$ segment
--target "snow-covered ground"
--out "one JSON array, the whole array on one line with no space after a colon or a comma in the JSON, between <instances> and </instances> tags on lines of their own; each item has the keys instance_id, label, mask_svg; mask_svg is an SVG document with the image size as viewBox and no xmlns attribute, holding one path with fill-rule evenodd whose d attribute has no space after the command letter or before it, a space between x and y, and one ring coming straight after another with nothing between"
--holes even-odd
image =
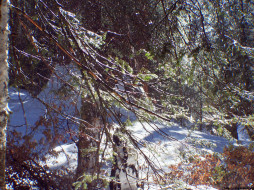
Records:
<instances>
[{"instance_id":1,"label":"snow-covered ground","mask_svg":"<svg viewBox=\"0 0 254 190\"><path fill-rule=\"evenodd\" d=\"M225 145L227 145L230 143L227 139L220 137L206 134L202 132L196 131L190 132L188 129L177 126L173 122L171 126L167 126L159 124L150 124L140 123L136 122L133 126L129 126L129 129L132 133L139 141L143 145L141 149L150 159L157 167L160 171L169 172L169 166L177 164L184 159L182 154L188 155L218 152L222 152ZM56 147L55 150L60 153L57 157L49 157L45 164L52 169L58 168L64 166L70 169L70 168L75 169L77 165L77 147L73 144L67 144ZM138 156L138 162L141 168L146 168L147 164L143 158L143 157L140 153ZM215 188L205 186L201 186L195 187L185 184L184 184L186 188L195 189L209 189L211 190ZM148 175L152 175L152 171L150 174L146 169L141 169L139 174L140 178L144 178ZM146 185L147 189L161 189L162 187L152 183L148 185ZM162 135L154 131L154 128L159 128L165 133L169 135L164 137ZM174 189L172 185L162 188L165 189ZM200 145L198 146L194 146L195 143Z\"/></svg>"},{"instance_id":2,"label":"snow-covered ground","mask_svg":"<svg viewBox=\"0 0 254 190\"><path fill-rule=\"evenodd\" d=\"M235 141L230 142L226 139L221 137L215 136L199 131L193 131L185 127L181 127L175 123L161 124L157 123L157 124L133 122L133 125L128 127L128 129L135 137L140 144L141 151L145 153L157 167L160 171L169 172L169 166L174 165L182 161L184 156L192 154L198 154L218 152L222 152L225 146L231 144L237 145ZM20 132L24 135L29 132L29 128L34 125L38 118L46 112L45 107L37 100L32 98L24 91L18 91L12 88L9 93L10 97L9 106L13 113L10 115L9 130L16 130ZM46 161L41 163L42 165L46 165L51 169L57 169L64 166L70 170L75 170L77 166L77 148L75 144L69 142L55 147L54 150L59 153L56 157L48 156ZM147 164L140 153L138 155L138 161L141 168L145 168L140 170L140 178L144 178L148 175L152 175L146 168ZM174 189L173 185L174 184L162 187L152 183L150 184L146 184L146 189ZM214 189L213 187L202 186L194 187L184 183L184 188L195 189ZM244 144L246 140L246 132L239 127L239 136ZM42 134L35 134L35 139L40 138Z\"/></svg>"}]
</instances>

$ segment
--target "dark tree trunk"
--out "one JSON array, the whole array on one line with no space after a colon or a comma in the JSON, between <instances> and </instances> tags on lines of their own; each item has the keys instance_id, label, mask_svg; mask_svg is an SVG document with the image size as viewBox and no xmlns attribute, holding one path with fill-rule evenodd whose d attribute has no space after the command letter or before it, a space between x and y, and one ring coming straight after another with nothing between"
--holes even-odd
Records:
<instances>
[{"instance_id":1,"label":"dark tree trunk","mask_svg":"<svg viewBox=\"0 0 254 190\"><path fill-rule=\"evenodd\" d=\"M77 145L78 149L78 162L77 171L76 173L77 179L83 175L96 175L98 172L100 167L99 166L99 161L98 154L99 144L97 141L99 140L99 136L102 126L101 121L98 115L98 109L96 105L91 101L90 97L84 97L86 98L82 98L81 108L80 113L81 111L81 119L84 121L80 123L79 136L79 140ZM87 184L89 188L89 189L93 189L95 184Z\"/></svg>"}]
</instances>

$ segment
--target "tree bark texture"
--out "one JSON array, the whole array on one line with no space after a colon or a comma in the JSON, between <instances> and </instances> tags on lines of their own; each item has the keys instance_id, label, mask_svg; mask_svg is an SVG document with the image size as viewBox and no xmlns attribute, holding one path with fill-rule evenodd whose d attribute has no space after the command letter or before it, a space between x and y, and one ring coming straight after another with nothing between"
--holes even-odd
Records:
<instances>
[{"instance_id":1,"label":"tree bark texture","mask_svg":"<svg viewBox=\"0 0 254 190\"><path fill-rule=\"evenodd\" d=\"M99 140L99 134L102 127L102 123L99 117L98 109L96 105L91 101L91 97L87 96L89 97L86 97L82 98L81 108L80 113L81 111L81 119L85 122L81 122L79 132L79 140L77 145L78 149L78 163L76 175L77 175L77 179L82 176L85 175L89 175L93 176L96 175L100 167L99 166L99 161L98 149L100 145L97 141ZM90 190L96 189L96 180L91 183L87 183L88 189L92 189Z\"/></svg>"},{"instance_id":2,"label":"tree bark texture","mask_svg":"<svg viewBox=\"0 0 254 190\"><path fill-rule=\"evenodd\" d=\"M8 20L8 8L9 10L8 4L9 4L8 0L0 0L0 190L6 189L5 188L5 169L6 147L6 132L8 117L8 72L7 55L8 45L7 47L8 35L8 30L7 26Z\"/></svg>"}]
</instances>

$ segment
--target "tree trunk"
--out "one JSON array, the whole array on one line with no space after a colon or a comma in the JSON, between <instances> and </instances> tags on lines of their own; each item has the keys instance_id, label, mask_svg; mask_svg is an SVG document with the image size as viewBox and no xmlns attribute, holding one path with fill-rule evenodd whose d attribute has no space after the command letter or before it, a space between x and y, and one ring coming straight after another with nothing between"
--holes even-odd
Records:
<instances>
[{"instance_id":1,"label":"tree trunk","mask_svg":"<svg viewBox=\"0 0 254 190\"><path fill-rule=\"evenodd\" d=\"M1 190L5 189L5 168L6 146L6 132L8 116L8 103L7 105L8 99L8 71L7 56L7 52L8 46L7 48L8 34L7 24L8 20L8 0L0 0L0 188Z\"/></svg>"},{"instance_id":2,"label":"tree trunk","mask_svg":"<svg viewBox=\"0 0 254 190\"><path fill-rule=\"evenodd\" d=\"M92 97L88 96L87 97L83 97L81 100L81 108L80 112L81 118L84 122L81 122L79 132L79 140L77 145L78 149L78 164L77 169L76 176L79 181L81 180L80 177L84 175L89 175L95 177L99 171L100 166L99 165L98 149L100 145L97 141L99 141L99 135L101 130L102 124L101 120L98 113L98 109L94 102L92 102L91 98ZM98 184L98 180L92 180L92 182L88 182L82 181L87 184L88 189L95 189L95 188Z\"/></svg>"}]
</instances>

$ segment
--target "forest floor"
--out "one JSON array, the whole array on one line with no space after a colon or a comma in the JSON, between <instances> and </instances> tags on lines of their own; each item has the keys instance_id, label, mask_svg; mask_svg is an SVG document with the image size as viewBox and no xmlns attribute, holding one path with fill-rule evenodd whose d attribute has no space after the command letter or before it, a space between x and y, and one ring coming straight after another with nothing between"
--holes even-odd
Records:
<instances>
[{"instance_id":1,"label":"forest floor","mask_svg":"<svg viewBox=\"0 0 254 190\"><path fill-rule=\"evenodd\" d=\"M167 123L167 125L160 123L150 124L152 123L142 123L134 121L128 129L141 145L139 153L137 151L137 156L139 171L139 179L146 179L145 188L153 190L160 189L186 189L211 190L216 189L210 186L202 185L195 186L190 185L182 179L175 179L172 173L172 167L173 167L180 163L184 163L182 166L183 172L190 163L189 160L197 156L202 157L204 160L206 154L221 153L223 152L224 147L230 145L239 146L235 140L231 140L221 137L209 134L209 132L203 132L194 129L191 124L184 127L179 125L177 122ZM28 127L33 126L38 119L45 113L45 106L41 104L38 100L34 99L24 91L18 91L14 89L10 89L10 98L9 106L13 113L11 113L8 131L15 130L24 134L30 133ZM46 161L41 163L42 165L46 165L53 170L61 168L67 168L70 170L75 171L77 164L77 148L74 142L69 141L66 143L57 144L54 149L59 154L56 156L52 156L48 155ZM151 161L155 166L164 179L168 177L167 184L163 180L159 180L148 168L148 166L143 157L141 151L146 154ZM250 144L245 131L239 129L239 136L241 144ZM34 138L39 139L44 136L39 132L34 132ZM112 148L108 151L105 157L112 158ZM105 164L105 175L109 175L109 170Z\"/></svg>"}]
</instances>

